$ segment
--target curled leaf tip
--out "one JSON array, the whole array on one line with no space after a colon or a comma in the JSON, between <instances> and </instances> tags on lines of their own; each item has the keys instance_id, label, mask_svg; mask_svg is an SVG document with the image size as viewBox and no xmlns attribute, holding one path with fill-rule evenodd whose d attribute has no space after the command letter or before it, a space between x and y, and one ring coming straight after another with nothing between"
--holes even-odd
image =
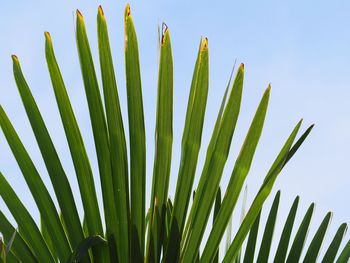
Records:
<instances>
[{"instance_id":1,"label":"curled leaf tip","mask_svg":"<svg viewBox=\"0 0 350 263\"><path fill-rule=\"evenodd\" d=\"M51 36L49 32L45 31L44 34L45 38L47 41L51 41Z\"/></svg>"},{"instance_id":2,"label":"curled leaf tip","mask_svg":"<svg viewBox=\"0 0 350 263\"><path fill-rule=\"evenodd\" d=\"M165 43L164 42L164 40L167 30L168 32L168 27L163 21L162 26L162 35L161 44Z\"/></svg>"},{"instance_id":3,"label":"curled leaf tip","mask_svg":"<svg viewBox=\"0 0 350 263\"><path fill-rule=\"evenodd\" d=\"M244 63L241 63L240 66L240 68L243 72L244 68Z\"/></svg>"},{"instance_id":4,"label":"curled leaf tip","mask_svg":"<svg viewBox=\"0 0 350 263\"><path fill-rule=\"evenodd\" d=\"M14 62L19 62L18 57L14 54L12 54L11 57Z\"/></svg>"}]
</instances>

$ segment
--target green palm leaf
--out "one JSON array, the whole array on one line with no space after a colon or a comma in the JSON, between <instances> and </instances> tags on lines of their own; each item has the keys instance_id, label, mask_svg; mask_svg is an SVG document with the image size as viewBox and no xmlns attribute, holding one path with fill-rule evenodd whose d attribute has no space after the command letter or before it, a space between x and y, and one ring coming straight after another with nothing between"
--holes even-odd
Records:
<instances>
[{"instance_id":1,"label":"green palm leaf","mask_svg":"<svg viewBox=\"0 0 350 263\"><path fill-rule=\"evenodd\" d=\"M5 112L1 107L0 110L0 125L11 149L15 157L30 190L41 214L43 215L46 224L52 236L52 238L57 245L55 248L55 254L57 254L60 260L66 260L71 252L70 246L66 236L58 214L52 199L49 193L31 159Z\"/></svg>"},{"instance_id":2,"label":"green palm leaf","mask_svg":"<svg viewBox=\"0 0 350 263\"><path fill-rule=\"evenodd\" d=\"M264 232L259 252L257 259L258 262L268 262L271 246L273 238L273 234L275 226L277 215L279 205L280 195L280 191L278 191L275 197L266 223Z\"/></svg>"},{"instance_id":3,"label":"green palm leaf","mask_svg":"<svg viewBox=\"0 0 350 263\"><path fill-rule=\"evenodd\" d=\"M232 220L240 222L232 217L245 180L248 175L263 128L270 95L270 86L263 95L236 161L225 193L221 199L221 179L227 160L241 107L244 73L243 63L238 69L236 76L232 82L232 72L214 125L203 168L197 172L197 163L202 142L202 134L209 87L209 55L207 38L201 39L189 94L181 148L181 157L174 200L168 197L173 141L173 60L169 29L164 25L159 41L159 62L155 140L152 186L150 193L150 208L146 211L146 153L144 112L138 44L136 31L128 4L124 14L124 43L129 141L127 146L105 14L100 5L97 16L98 51L103 94L100 89L83 16L77 10L76 25L76 39L81 70L90 118L99 170L97 175L93 174L84 144L54 52L50 34L45 32L45 54L52 84L74 167L83 206L84 219L81 223L68 179L42 116L23 74L17 58L13 56L15 80L25 109L54 189L54 193L49 193L28 153L3 109L0 106L0 125L36 203L41 217L41 231L4 176L0 173L0 194L18 225L18 231L0 211L0 230L6 241L0 250L2 260L8 262L76 262L181 262L241 262L241 252L246 251L242 262L249 263L254 261L255 250L259 251L257 257L257 262L298 262L302 255L314 208L313 203L309 208L288 251L298 206L299 198L295 199L287 218L275 254L271 250L274 230L277 220L280 192L276 195L267 219L260 246L257 242L263 205L270 194L277 177L286 164L294 155L312 130L313 124L293 143L301 125L301 120L294 128L266 175L247 213L243 212L238 230L231 243ZM331 218L330 212L324 219L306 250L305 262L316 262ZM342 224L326 250L322 262L334 262L346 230L346 224ZM94 182L94 175L100 178L103 212L99 208ZM338 262L346 262L350 256L349 242L338 256ZM220 244L226 230L228 234L226 255L219 255ZM193 189L196 172L201 174L198 185ZM56 196L60 211L53 205ZM213 213L213 225L207 222ZM6 246L12 248L8 254L4 252ZM11 238L14 232L16 235L11 247ZM191 192L196 193L191 204ZM247 244L243 243L249 233ZM128 145L130 155L128 159L127 152Z\"/></svg>"},{"instance_id":4,"label":"green palm leaf","mask_svg":"<svg viewBox=\"0 0 350 263\"><path fill-rule=\"evenodd\" d=\"M282 231L281 237L279 242L274 260L275 263L282 262L284 262L286 258L287 254L288 247L291 235L292 230L294 223L297 210L299 202L299 196L297 196L294 201L287 218L284 227Z\"/></svg>"},{"instance_id":5,"label":"green palm leaf","mask_svg":"<svg viewBox=\"0 0 350 263\"><path fill-rule=\"evenodd\" d=\"M145 175L146 165L145 132L141 83L138 47L137 39L129 5L127 5L124 14L124 44L126 75L126 81L128 104L128 111L130 146L130 179L131 185L130 189L131 201L131 251L132 261L142 261L144 254L144 245L145 209Z\"/></svg>"},{"instance_id":6,"label":"green palm leaf","mask_svg":"<svg viewBox=\"0 0 350 263\"><path fill-rule=\"evenodd\" d=\"M92 171L80 131L64 84L55 56L51 38L49 33L45 33L46 41L45 47L46 57L48 67L59 110L70 150L78 182L83 205L85 214L86 224L89 231L88 234L91 235L102 233L102 225L93 178Z\"/></svg>"}]
</instances>

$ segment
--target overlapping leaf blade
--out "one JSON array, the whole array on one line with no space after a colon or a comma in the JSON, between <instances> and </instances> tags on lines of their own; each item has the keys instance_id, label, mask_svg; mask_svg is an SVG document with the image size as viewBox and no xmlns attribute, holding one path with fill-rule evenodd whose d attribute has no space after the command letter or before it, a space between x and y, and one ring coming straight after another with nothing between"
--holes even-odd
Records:
<instances>
[{"instance_id":1,"label":"overlapping leaf blade","mask_svg":"<svg viewBox=\"0 0 350 263\"><path fill-rule=\"evenodd\" d=\"M256 245L259 228L260 223L261 211L260 211L257 216L249 232L249 234L245 252L245 257L244 255L243 263L253 263Z\"/></svg>"},{"instance_id":2,"label":"overlapping leaf blade","mask_svg":"<svg viewBox=\"0 0 350 263\"><path fill-rule=\"evenodd\" d=\"M267 110L270 92L270 87L268 87L265 92L258 107L247 135L235 164L224 198L222 202L221 210L219 211L218 218L214 225L207 242L202 256L202 260L212 260L214 249L217 248L220 242L237 201L247 175L249 171L257 145L261 135ZM228 106L231 104L229 99Z\"/></svg>"},{"instance_id":3,"label":"overlapping leaf blade","mask_svg":"<svg viewBox=\"0 0 350 263\"><path fill-rule=\"evenodd\" d=\"M106 21L101 5L98 12L98 39L100 63L102 78L107 120L110 146L110 158L112 170L112 181L114 198L108 196L111 203L115 202L115 208L111 205L110 209L116 209L116 218L109 218L109 227L113 230L118 252L119 262L124 259L129 257L129 220L130 216L129 207L128 165L127 160L126 144L122 117L121 113L114 69L110 47Z\"/></svg>"},{"instance_id":4,"label":"overlapping leaf blade","mask_svg":"<svg viewBox=\"0 0 350 263\"><path fill-rule=\"evenodd\" d=\"M233 241L229 249L224 258L223 262L227 263L233 260L237 254L246 236L254 222L261 209L263 204L271 191L273 185L284 164L287 157L290 149L298 131L301 125L301 120L293 130L273 164L265 178L264 182L259 191L252 204Z\"/></svg>"},{"instance_id":5,"label":"overlapping leaf blade","mask_svg":"<svg viewBox=\"0 0 350 263\"><path fill-rule=\"evenodd\" d=\"M71 249L60 220L55 206L51 197L39 174L30 157L19 137L7 116L4 110L0 107L0 125L7 141L20 168L34 199L40 212L43 216L48 228L52 235L52 238L57 245L55 249L57 254L60 260L66 260L70 253Z\"/></svg>"},{"instance_id":6,"label":"overlapping leaf blade","mask_svg":"<svg viewBox=\"0 0 350 263\"><path fill-rule=\"evenodd\" d=\"M115 237L118 233L117 226L117 217L114 196L111 160L110 158L109 143L107 131L107 127L96 75L93 62L83 17L79 11L77 13L76 36L78 51L85 90L90 116L99 168L105 216L107 234L110 238L110 251L113 251L115 245ZM114 259L117 255L109 255ZM96 233L102 235L104 233Z\"/></svg>"},{"instance_id":7,"label":"overlapping leaf blade","mask_svg":"<svg viewBox=\"0 0 350 263\"><path fill-rule=\"evenodd\" d=\"M21 236L17 231L11 224L2 212L0 210L0 231L4 237L5 241L5 245L10 240L14 232L15 233L16 233L15 239L13 241L11 248L12 253L20 260L23 262L29 262L27 263L36 262L36 257Z\"/></svg>"},{"instance_id":8,"label":"overlapping leaf blade","mask_svg":"<svg viewBox=\"0 0 350 263\"><path fill-rule=\"evenodd\" d=\"M187 260L192 261L194 258L194 252L199 249L199 247L209 215L212 206L218 189L222 174L228 155L239 112L242 91L244 66L242 64L238 70L229 98L222 117L217 135L217 138L212 151L208 148L206 161L203 170L191 210L189 219L187 223L189 228L183 245L182 260L187 261Z\"/></svg>"},{"instance_id":9,"label":"overlapping leaf blade","mask_svg":"<svg viewBox=\"0 0 350 263\"><path fill-rule=\"evenodd\" d=\"M19 226L21 235L26 243L29 244L35 254L36 258L40 261L45 262L55 262L55 261L39 230L33 219L16 194L12 188L6 180L2 173L0 173L0 195L6 204L14 218Z\"/></svg>"},{"instance_id":10,"label":"overlapping leaf blade","mask_svg":"<svg viewBox=\"0 0 350 263\"><path fill-rule=\"evenodd\" d=\"M186 115L185 125L182 139L181 158L175 195L173 213L171 223L169 244L168 245L165 256L165 260L169 262L173 262L177 260L179 256L180 244L182 233L185 223L188 205L190 200L192 189L197 163L199 150L201 143L202 131L208 92L209 79L208 64L208 39L201 39L191 85Z\"/></svg>"}]
</instances>

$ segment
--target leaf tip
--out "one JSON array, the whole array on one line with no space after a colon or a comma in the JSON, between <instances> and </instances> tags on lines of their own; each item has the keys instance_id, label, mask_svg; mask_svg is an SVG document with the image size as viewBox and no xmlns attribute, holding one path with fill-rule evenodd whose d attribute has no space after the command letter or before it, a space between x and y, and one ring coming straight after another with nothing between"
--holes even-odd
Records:
<instances>
[{"instance_id":1,"label":"leaf tip","mask_svg":"<svg viewBox=\"0 0 350 263\"><path fill-rule=\"evenodd\" d=\"M103 9L101 5L99 5L98 10L98 14L102 17L104 17L104 13Z\"/></svg>"},{"instance_id":2,"label":"leaf tip","mask_svg":"<svg viewBox=\"0 0 350 263\"><path fill-rule=\"evenodd\" d=\"M128 2L125 8L125 19L128 19L126 18L131 17L131 10L130 5Z\"/></svg>"},{"instance_id":3,"label":"leaf tip","mask_svg":"<svg viewBox=\"0 0 350 263\"><path fill-rule=\"evenodd\" d=\"M244 63L241 63L240 66L240 70L244 71Z\"/></svg>"},{"instance_id":4,"label":"leaf tip","mask_svg":"<svg viewBox=\"0 0 350 263\"><path fill-rule=\"evenodd\" d=\"M83 16L80 10L78 8L76 11L77 18L82 19L83 19Z\"/></svg>"},{"instance_id":5,"label":"leaf tip","mask_svg":"<svg viewBox=\"0 0 350 263\"><path fill-rule=\"evenodd\" d=\"M18 57L14 54L12 54L11 57L13 62L13 66L19 66L19 61Z\"/></svg>"},{"instance_id":6,"label":"leaf tip","mask_svg":"<svg viewBox=\"0 0 350 263\"><path fill-rule=\"evenodd\" d=\"M206 37L202 39L201 46L200 50L203 51L207 51L208 49L208 38Z\"/></svg>"},{"instance_id":7,"label":"leaf tip","mask_svg":"<svg viewBox=\"0 0 350 263\"><path fill-rule=\"evenodd\" d=\"M162 33L161 44L163 44L167 37L167 36L169 33L168 27L164 21L162 24Z\"/></svg>"},{"instance_id":8,"label":"leaf tip","mask_svg":"<svg viewBox=\"0 0 350 263\"><path fill-rule=\"evenodd\" d=\"M51 36L49 32L45 31L44 34L46 41L51 42L52 40L51 41Z\"/></svg>"}]
</instances>

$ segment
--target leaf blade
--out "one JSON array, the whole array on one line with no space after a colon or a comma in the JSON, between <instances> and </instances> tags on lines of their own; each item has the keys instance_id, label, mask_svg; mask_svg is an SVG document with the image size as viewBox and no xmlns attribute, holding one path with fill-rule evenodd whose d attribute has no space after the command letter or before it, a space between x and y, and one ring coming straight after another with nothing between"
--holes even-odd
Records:
<instances>
[{"instance_id":1,"label":"leaf blade","mask_svg":"<svg viewBox=\"0 0 350 263\"><path fill-rule=\"evenodd\" d=\"M92 171L81 134L71 105L63 79L57 63L50 34L46 32L45 35L46 40L45 47L46 58L51 80L60 114L74 166L82 200L86 222L90 235L102 233L102 226L93 177Z\"/></svg>"},{"instance_id":2,"label":"leaf blade","mask_svg":"<svg viewBox=\"0 0 350 263\"><path fill-rule=\"evenodd\" d=\"M158 259L160 257L162 244L165 228L165 217L169 183L172 153L173 131L173 65L170 35L168 27L163 23L163 32L160 45L160 54L158 80L156 128L155 133L155 151L152 183L151 208L151 214L153 214L154 201L157 200L160 212L160 221L158 225L151 224L156 228L152 232L158 235L158 238L153 238L153 240L159 240L161 244L154 244L154 246L158 248L157 255ZM155 249L150 247L147 249Z\"/></svg>"},{"instance_id":3,"label":"leaf blade","mask_svg":"<svg viewBox=\"0 0 350 263\"><path fill-rule=\"evenodd\" d=\"M52 238L57 245L55 248L59 259L65 261L68 257L71 250L69 243L60 220L55 206L52 199L37 170L29 155L15 130L2 107L0 107L0 125L7 141L16 160L22 172L22 174L31 192L36 204L46 223L48 228L52 234Z\"/></svg>"},{"instance_id":4,"label":"leaf blade","mask_svg":"<svg viewBox=\"0 0 350 263\"><path fill-rule=\"evenodd\" d=\"M6 241L10 240L12 235L16 232L16 236L13 242L10 250L16 257L24 262L36 262L35 256L29 247L18 232L17 231L11 224L2 212L0 210L0 231L4 237L5 241Z\"/></svg>"},{"instance_id":5,"label":"leaf blade","mask_svg":"<svg viewBox=\"0 0 350 263\"><path fill-rule=\"evenodd\" d=\"M299 261L306 238L308 230L311 220L314 209L314 203L312 203L308 209L300 225L296 235L293 242L286 261L288 263L297 262Z\"/></svg>"},{"instance_id":6,"label":"leaf blade","mask_svg":"<svg viewBox=\"0 0 350 263\"><path fill-rule=\"evenodd\" d=\"M236 235L223 261L225 263L227 263L234 259L238 252L248 232L255 220L260 211L263 204L271 191L273 185L284 164L290 149L298 131L301 125L301 121L299 121L288 138L274 162L271 167L265 178L263 185L261 187L259 192L255 198L246 216L241 225L239 230Z\"/></svg>"},{"instance_id":7,"label":"leaf blade","mask_svg":"<svg viewBox=\"0 0 350 263\"><path fill-rule=\"evenodd\" d=\"M144 254L144 245L145 209L145 177L146 163L145 132L143 106L142 95L140 70L138 46L136 33L131 15L130 7L128 4L125 9L124 20L124 26L125 32L124 43L126 75L126 81L128 105L130 149L130 163L131 219L131 243L132 257L136 260L143 260Z\"/></svg>"},{"instance_id":8,"label":"leaf blade","mask_svg":"<svg viewBox=\"0 0 350 263\"><path fill-rule=\"evenodd\" d=\"M54 146L46 126L28 85L24 77L17 57L13 56L13 64L15 80L24 106L37 142L46 166L63 216L65 222L68 229L67 233L71 245L74 246L84 237L81 226L78 213L73 196L72 191L65 172L60 161L56 150Z\"/></svg>"},{"instance_id":9,"label":"leaf blade","mask_svg":"<svg viewBox=\"0 0 350 263\"><path fill-rule=\"evenodd\" d=\"M257 258L257 262L268 262L271 247L273 236L274 229L276 221L278 211L280 196L280 191L278 191L276 195L270 210L266 224L262 240L260 247L259 253Z\"/></svg>"},{"instance_id":10,"label":"leaf blade","mask_svg":"<svg viewBox=\"0 0 350 263\"><path fill-rule=\"evenodd\" d=\"M294 201L290 210L283 229L282 232L280 240L277 248L276 253L274 260L275 263L282 262L284 262L286 258L287 254L288 247L295 218L299 202L299 196L297 196Z\"/></svg>"},{"instance_id":11,"label":"leaf blade","mask_svg":"<svg viewBox=\"0 0 350 263\"><path fill-rule=\"evenodd\" d=\"M212 229L205 247L202 257L203 260L210 260L213 255L213 249L218 246L220 242L237 201L246 177L248 174L262 131L264 123L268 105L270 93L270 87L268 87L264 93L257 109L246 137L235 164L222 204L222 208L218 215L218 219Z\"/></svg>"},{"instance_id":12,"label":"leaf blade","mask_svg":"<svg viewBox=\"0 0 350 263\"><path fill-rule=\"evenodd\" d=\"M5 178L1 172L0 175L0 195L3 199L17 223L21 229L20 233L26 243L30 245L38 259L43 262L55 262L35 222L14 191Z\"/></svg>"}]
</instances>

